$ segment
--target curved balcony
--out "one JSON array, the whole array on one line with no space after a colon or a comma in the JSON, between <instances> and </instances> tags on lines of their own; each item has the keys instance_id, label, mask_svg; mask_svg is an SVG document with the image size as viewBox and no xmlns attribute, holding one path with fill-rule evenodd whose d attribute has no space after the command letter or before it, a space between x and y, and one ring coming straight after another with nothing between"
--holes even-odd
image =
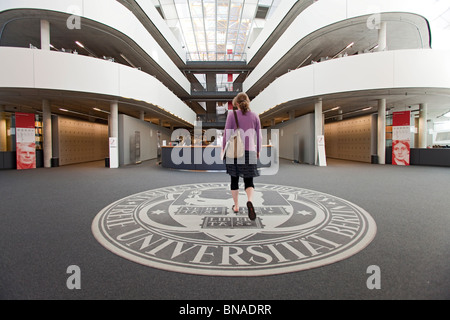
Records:
<instances>
[{"instance_id":1,"label":"curved balcony","mask_svg":"<svg viewBox=\"0 0 450 320\"><path fill-rule=\"evenodd\" d=\"M448 109L448 105L450 93L450 52L427 49L416 49L381 52L347 57L314 64L292 71L277 79L256 97L252 102L252 110L260 114L262 119L269 119L282 112L287 113L293 110L299 111L304 114L314 111L314 101L320 97L324 102L324 110L331 108L338 103L351 106L366 106L372 104L376 105L377 99L386 98L388 105L407 106L428 102L430 111L440 112Z\"/></svg>"},{"instance_id":2,"label":"curved balcony","mask_svg":"<svg viewBox=\"0 0 450 320\"><path fill-rule=\"evenodd\" d=\"M249 76L244 83L244 90L251 96L255 96L276 78L290 71L309 64L313 61L317 61L338 55L344 47L353 44L347 55L372 51L378 43L378 30L380 22L387 22L387 50L422 49L428 49L432 46L428 22L422 15L423 4L410 1L349 0L322 0L314 3L304 10L293 22Z\"/></svg>"},{"instance_id":3,"label":"curved balcony","mask_svg":"<svg viewBox=\"0 0 450 320\"><path fill-rule=\"evenodd\" d=\"M10 27L11 31L11 38L23 37L36 39L40 42L38 25L35 30L22 29L20 22L29 19L46 19L50 21L51 28L50 33L53 40L57 40L66 45L69 38L73 45L75 40L87 39L95 51L104 52L122 50L117 52L117 57L121 52L130 58L130 54L134 59L134 64L140 67L139 63L150 64L153 69L157 69L164 81L172 84L185 94L190 92L190 83L179 69L133 13L117 1L109 0L86 1L80 0L36 1L30 0L1 0L0 5L0 21L3 27L0 31L0 36L4 38ZM126 45L120 42L126 38ZM107 15L103 8L108 8ZM79 26L77 24L75 19L79 19ZM122 48L115 48L120 44ZM71 39L76 36L79 39ZM15 23L19 25L14 28Z\"/></svg>"},{"instance_id":4,"label":"curved balcony","mask_svg":"<svg viewBox=\"0 0 450 320\"><path fill-rule=\"evenodd\" d=\"M46 97L56 96L69 98L74 95L81 95L93 100L119 100L125 104L138 105L164 115L181 123L191 126L195 123L196 117L194 112L170 90L154 77L136 69L119 64L99 59L78 55L49 51L18 48L10 48L2 47L0 51L0 90L3 102L8 99L14 100L20 97L21 101L27 97L36 100L37 92Z\"/></svg>"}]
</instances>

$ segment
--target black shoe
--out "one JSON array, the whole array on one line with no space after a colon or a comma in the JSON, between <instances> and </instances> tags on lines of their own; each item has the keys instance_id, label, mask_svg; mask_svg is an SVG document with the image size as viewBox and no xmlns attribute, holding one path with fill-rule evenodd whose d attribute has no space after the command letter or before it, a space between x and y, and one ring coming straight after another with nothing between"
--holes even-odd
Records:
<instances>
[{"instance_id":1,"label":"black shoe","mask_svg":"<svg viewBox=\"0 0 450 320\"><path fill-rule=\"evenodd\" d=\"M235 214L239 213L239 210L237 211L234 210L235 206L234 204L232 207L232 209Z\"/></svg>"},{"instance_id":2,"label":"black shoe","mask_svg":"<svg viewBox=\"0 0 450 320\"><path fill-rule=\"evenodd\" d=\"M248 201L247 204L248 211L248 215L249 219L253 221L254 220L256 219L256 213L254 208L252 202Z\"/></svg>"}]
</instances>

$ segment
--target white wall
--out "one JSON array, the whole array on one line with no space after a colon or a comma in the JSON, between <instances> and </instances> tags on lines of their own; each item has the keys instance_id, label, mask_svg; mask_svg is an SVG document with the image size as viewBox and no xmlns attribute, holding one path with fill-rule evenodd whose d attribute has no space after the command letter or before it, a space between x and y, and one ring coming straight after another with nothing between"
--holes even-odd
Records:
<instances>
[{"instance_id":1,"label":"white wall","mask_svg":"<svg viewBox=\"0 0 450 320\"><path fill-rule=\"evenodd\" d=\"M163 140L170 141L171 130L161 127L151 123L147 122L121 114L119 117L119 165L121 166L135 163L133 157L134 156L133 143L136 131L140 132L140 160L145 161L155 159L157 158L158 137L157 132L161 132L161 141Z\"/></svg>"},{"instance_id":2,"label":"white wall","mask_svg":"<svg viewBox=\"0 0 450 320\"><path fill-rule=\"evenodd\" d=\"M22 88L59 90L107 95L113 99L118 97L145 102L161 108L165 111L193 125L196 119L196 113L191 109L161 82L152 76L133 68L104 60L84 56L65 53L32 49L0 47L0 88Z\"/></svg>"},{"instance_id":3,"label":"white wall","mask_svg":"<svg viewBox=\"0 0 450 320\"><path fill-rule=\"evenodd\" d=\"M314 114L307 114L307 115L272 126L270 129L279 129L279 157L290 160L297 161L301 163L314 164L314 143L315 139L314 136L315 132L314 125Z\"/></svg>"}]
</instances>

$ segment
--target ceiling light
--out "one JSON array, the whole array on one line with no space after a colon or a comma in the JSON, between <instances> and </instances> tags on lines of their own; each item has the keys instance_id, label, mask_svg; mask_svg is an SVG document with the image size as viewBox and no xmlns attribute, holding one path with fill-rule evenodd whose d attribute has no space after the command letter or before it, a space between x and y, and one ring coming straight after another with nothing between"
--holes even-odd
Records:
<instances>
[{"instance_id":1,"label":"ceiling light","mask_svg":"<svg viewBox=\"0 0 450 320\"><path fill-rule=\"evenodd\" d=\"M347 49L351 48L354 44L354 42L352 42L343 49L333 56L332 59L334 59L338 57L340 55L344 53Z\"/></svg>"},{"instance_id":2,"label":"ceiling light","mask_svg":"<svg viewBox=\"0 0 450 320\"><path fill-rule=\"evenodd\" d=\"M51 44L49 45L51 49L53 49L57 51L61 51L55 47Z\"/></svg>"},{"instance_id":3,"label":"ceiling light","mask_svg":"<svg viewBox=\"0 0 450 320\"><path fill-rule=\"evenodd\" d=\"M309 54L301 63L296 69L299 69L310 57L311 59L312 54Z\"/></svg>"},{"instance_id":4,"label":"ceiling light","mask_svg":"<svg viewBox=\"0 0 450 320\"><path fill-rule=\"evenodd\" d=\"M88 114L75 111L67 110L69 109L59 108L60 111L66 112L78 115L86 116L87 117L99 119L104 120L109 120L107 119L95 116Z\"/></svg>"},{"instance_id":5,"label":"ceiling light","mask_svg":"<svg viewBox=\"0 0 450 320\"><path fill-rule=\"evenodd\" d=\"M110 114L110 112L106 111L103 110L95 107L92 109L99 112L107 113L105 114Z\"/></svg>"},{"instance_id":6,"label":"ceiling light","mask_svg":"<svg viewBox=\"0 0 450 320\"><path fill-rule=\"evenodd\" d=\"M325 113L338 110L341 108L338 106L333 108L332 109L323 111L323 113Z\"/></svg>"},{"instance_id":7,"label":"ceiling light","mask_svg":"<svg viewBox=\"0 0 450 320\"><path fill-rule=\"evenodd\" d=\"M136 69L137 68L125 55L121 53L120 56L132 67Z\"/></svg>"},{"instance_id":8,"label":"ceiling light","mask_svg":"<svg viewBox=\"0 0 450 320\"><path fill-rule=\"evenodd\" d=\"M96 58L98 58L98 57L94 52L89 49L84 45L80 42L79 41L75 41L76 44L80 47L87 51L90 55Z\"/></svg>"},{"instance_id":9,"label":"ceiling light","mask_svg":"<svg viewBox=\"0 0 450 320\"><path fill-rule=\"evenodd\" d=\"M84 48L85 48L83 44L78 41L75 41L75 42L79 47Z\"/></svg>"}]
</instances>

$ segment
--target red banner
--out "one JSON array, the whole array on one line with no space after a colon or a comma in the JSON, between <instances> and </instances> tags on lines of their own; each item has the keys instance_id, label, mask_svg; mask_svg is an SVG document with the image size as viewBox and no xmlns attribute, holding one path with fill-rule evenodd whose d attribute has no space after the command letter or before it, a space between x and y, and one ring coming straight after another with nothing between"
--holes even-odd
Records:
<instances>
[{"instance_id":1,"label":"red banner","mask_svg":"<svg viewBox=\"0 0 450 320\"><path fill-rule=\"evenodd\" d=\"M32 169L36 168L36 158L35 125L35 115L28 113L16 113L16 161L18 170L28 169Z\"/></svg>"},{"instance_id":2,"label":"red banner","mask_svg":"<svg viewBox=\"0 0 450 320\"><path fill-rule=\"evenodd\" d=\"M410 111L406 111L402 112L394 112L393 115L393 126L410 126L410 120L411 118Z\"/></svg>"},{"instance_id":3,"label":"red banner","mask_svg":"<svg viewBox=\"0 0 450 320\"><path fill-rule=\"evenodd\" d=\"M410 120L411 118L410 111L403 112L393 112L393 125L392 162L393 165L410 165L410 139L411 135L410 126Z\"/></svg>"}]
</instances>

